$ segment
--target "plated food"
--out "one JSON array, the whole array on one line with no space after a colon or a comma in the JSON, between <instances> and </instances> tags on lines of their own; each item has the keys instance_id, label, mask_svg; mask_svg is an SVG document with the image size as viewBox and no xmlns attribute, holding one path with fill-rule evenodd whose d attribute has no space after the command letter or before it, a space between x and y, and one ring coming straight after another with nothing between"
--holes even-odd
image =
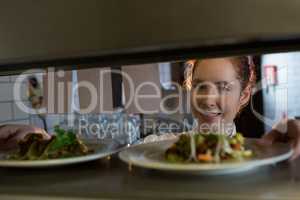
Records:
<instances>
[{"instance_id":1,"label":"plated food","mask_svg":"<svg viewBox=\"0 0 300 200\"><path fill-rule=\"evenodd\" d=\"M56 134L52 136L50 140L43 140L42 136L38 134L30 134L26 136L23 140L19 142L19 150L8 157L9 159L14 160L42 160L63 158L67 158L86 155L93 152L93 149L89 149L78 137L74 132L70 130L67 131L57 126L54 129Z\"/></svg>"},{"instance_id":2,"label":"plated food","mask_svg":"<svg viewBox=\"0 0 300 200\"><path fill-rule=\"evenodd\" d=\"M166 150L165 155L166 160L173 163L180 162L184 163L188 162L211 163L217 163L230 160L241 161L250 157L253 156L253 151L245 148L245 140L241 133L237 133L234 137L230 137L223 134L212 133L210 134L193 133L191 134L184 134L180 135L179 139L170 147Z\"/></svg>"},{"instance_id":3,"label":"plated food","mask_svg":"<svg viewBox=\"0 0 300 200\"><path fill-rule=\"evenodd\" d=\"M49 141L42 140L41 136L36 134L30 134L19 143L19 149L15 152L6 152L4 151L0 152L0 167L29 168L39 168L63 166L97 160L112 155L118 151L123 147L118 142L110 138L104 139L99 139L79 138L75 132L62 129L58 125L55 129L55 134Z\"/></svg>"},{"instance_id":4,"label":"plated food","mask_svg":"<svg viewBox=\"0 0 300 200\"><path fill-rule=\"evenodd\" d=\"M293 151L287 143L275 143L269 146L262 145L258 143L259 139L242 138L240 134L232 138L225 137L218 135L202 135L202 138L197 134L191 134L195 137L188 138L191 136L183 134L179 137L154 142L137 144L125 149L119 153L120 159L131 166L135 166L153 170L176 173L204 175L216 175L238 173L258 168L258 167L273 164L287 159L292 155ZM196 143L190 143L193 139ZM190 144L196 144L193 146Z\"/></svg>"}]
</instances>

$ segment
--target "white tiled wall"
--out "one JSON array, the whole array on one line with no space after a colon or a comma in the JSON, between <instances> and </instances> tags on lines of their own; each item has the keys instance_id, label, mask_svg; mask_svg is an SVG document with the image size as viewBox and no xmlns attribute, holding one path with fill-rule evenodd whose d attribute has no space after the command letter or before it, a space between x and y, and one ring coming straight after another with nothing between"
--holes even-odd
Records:
<instances>
[{"instance_id":1,"label":"white tiled wall","mask_svg":"<svg viewBox=\"0 0 300 200\"><path fill-rule=\"evenodd\" d=\"M1 76L0 79L0 123L23 123L28 124L29 122L29 118L30 116L19 109L15 102L13 95L13 90L14 84L16 80L16 76ZM21 86L21 95L20 93L21 99L25 102L23 103L28 103L26 93L27 89L27 85L25 81Z\"/></svg>"},{"instance_id":2,"label":"white tiled wall","mask_svg":"<svg viewBox=\"0 0 300 200\"><path fill-rule=\"evenodd\" d=\"M13 114L12 114L13 112L12 107L12 103L0 103L0 122L12 120L13 118Z\"/></svg>"},{"instance_id":3,"label":"white tiled wall","mask_svg":"<svg viewBox=\"0 0 300 200\"><path fill-rule=\"evenodd\" d=\"M5 82L3 83L10 82L10 77L8 76L0 76L0 83Z\"/></svg>"},{"instance_id":4,"label":"white tiled wall","mask_svg":"<svg viewBox=\"0 0 300 200\"><path fill-rule=\"evenodd\" d=\"M278 69L278 85L269 88L269 90L264 90L264 105L265 115L272 117L277 120L281 118L283 113L287 113L288 117L292 118L296 116L300 116L300 105L299 101L300 95L300 52L295 52L291 53L283 53L264 55L262 58L262 65L276 65Z\"/></svg>"}]
</instances>

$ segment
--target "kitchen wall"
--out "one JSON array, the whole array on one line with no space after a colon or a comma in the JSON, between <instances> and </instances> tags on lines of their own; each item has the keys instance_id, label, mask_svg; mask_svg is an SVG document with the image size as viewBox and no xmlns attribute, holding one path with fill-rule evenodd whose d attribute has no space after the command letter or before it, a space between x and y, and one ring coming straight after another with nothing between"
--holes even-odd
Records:
<instances>
[{"instance_id":1,"label":"kitchen wall","mask_svg":"<svg viewBox=\"0 0 300 200\"><path fill-rule=\"evenodd\" d=\"M30 116L26 113L20 110L16 104L16 102L13 96L13 90L14 84L16 81L16 76L1 76L0 79L0 123L18 123L25 124L29 123ZM20 94L21 98L25 104L28 104L26 92L27 90L27 86L26 82L25 82L21 84L21 89Z\"/></svg>"},{"instance_id":2,"label":"kitchen wall","mask_svg":"<svg viewBox=\"0 0 300 200\"><path fill-rule=\"evenodd\" d=\"M181 120L179 114L190 113L187 104L190 102L187 100L186 91L182 90L180 94L177 88L171 85L172 81L177 83L182 84L180 78L177 76L172 76L179 71L182 72L179 69L182 65L175 66L175 64L167 63L153 63L151 64L137 65L123 66L122 71L127 73L132 79L134 83L135 87L135 92L141 84L146 82L151 83L159 88L159 92L155 91L152 87L146 86L141 88L138 94L154 95L158 96L154 98L140 99L139 103L142 109L149 110L157 110L154 114L162 114L161 105L168 111L179 110L173 114L167 114L166 116L175 120ZM129 113L139 113L139 111L134 103L131 103L126 111ZM129 98L129 87L127 83L124 83L125 99L128 100ZM166 99L166 96L171 97Z\"/></svg>"},{"instance_id":3,"label":"kitchen wall","mask_svg":"<svg viewBox=\"0 0 300 200\"><path fill-rule=\"evenodd\" d=\"M88 87L84 87L84 84L78 88L79 102L81 110L86 110L92 101L92 96L93 94L96 99L96 104L90 113L100 113L104 111L112 111L113 109L112 86L111 81L111 75L109 71L111 69L107 68L95 68L91 69L77 70L77 83L90 83L95 90L94 93L91 91L86 88ZM100 75L102 71L103 75ZM106 71L109 73L104 73Z\"/></svg>"},{"instance_id":4,"label":"kitchen wall","mask_svg":"<svg viewBox=\"0 0 300 200\"><path fill-rule=\"evenodd\" d=\"M264 113L267 118L271 119L271 123L266 125L266 131L270 129L271 125L275 122L281 119L282 115L287 114L290 119L296 116L300 116L300 105L299 101L300 93L299 85L300 79L300 52L294 52L292 53L287 53L269 54L262 56L262 66L273 65L277 67L278 74L277 75L278 83L273 86L267 86L266 82L263 82L264 90L263 88L264 102ZM263 78L265 75L264 69L262 70Z\"/></svg>"},{"instance_id":5,"label":"kitchen wall","mask_svg":"<svg viewBox=\"0 0 300 200\"><path fill-rule=\"evenodd\" d=\"M49 73L38 77L43 87L44 103L46 108L52 107L53 113L48 113L47 118L48 130L50 130L63 119L65 113L73 113L75 109L71 106L77 101L76 108L85 109L91 101L91 92L85 87L79 87L75 95L68 86L78 83L87 82L95 88L95 93L97 96L97 102L95 108L90 113L101 113L103 110L108 111L113 111L112 77L110 73L106 73L102 78L99 73L103 70L109 70L109 68L95 68L89 69L69 71L62 73L56 71L51 76ZM186 113L190 113L186 91L181 94L173 87L168 85L168 81L174 81L182 84L181 76L183 73L181 64L176 67L167 63L151 63L149 64L121 66L121 70L126 73L134 84L133 91L130 91L128 83L123 76L122 90L117 92L121 93L123 105L128 103L130 92L135 92L139 89L139 95L153 95L160 94L153 98L140 98L138 102L143 110L157 110L148 116L163 116L171 120L182 121L182 117L186 117ZM0 77L0 123L14 122L17 123L31 123L36 126L43 127L42 121L36 116L29 115L20 111L16 106L12 94L13 84L17 77ZM177 113L164 115L160 109L160 105L164 97L171 95L174 97L166 100L164 105L167 110L171 111L180 107ZM126 110L127 113L145 113L138 110L135 103L131 101ZM26 95L27 87L27 83L22 83L22 97L28 104ZM153 85L148 85L140 86L146 82ZM157 87L159 91L155 91L153 86ZM102 86L103 92L100 91Z\"/></svg>"},{"instance_id":6,"label":"kitchen wall","mask_svg":"<svg viewBox=\"0 0 300 200\"><path fill-rule=\"evenodd\" d=\"M154 113L160 113L160 104L162 96L161 95L161 90L157 91L154 88L156 85L160 90L161 86L159 76L159 72L158 63L153 63L155 64L133 65L122 66L122 71L128 74L133 84L133 90L130 89L129 82L123 79L124 89L125 96L124 105L129 104L126 111L129 113L141 113L137 106L138 105L142 109L146 111L153 111L158 110ZM148 98L142 98L138 99L137 104L133 101L129 102L130 95L133 95L133 92L142 95L152 95L158 97Z\"/></svg>"}]
</instances>

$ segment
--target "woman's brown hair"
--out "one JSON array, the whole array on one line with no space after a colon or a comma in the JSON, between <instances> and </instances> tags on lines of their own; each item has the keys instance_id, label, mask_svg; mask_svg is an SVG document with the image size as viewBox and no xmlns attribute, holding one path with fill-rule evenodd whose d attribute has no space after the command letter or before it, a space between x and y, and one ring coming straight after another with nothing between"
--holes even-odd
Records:
<instances>
[{"instance_id":1,"label":"woman's brown hair","mask_svg":"<svg viewBox=\"0 0 300 200\"><path fill-rule=\"evenodd\" d=\"M228 57L234 65L238 76L237 78L239 79L243 90L248 87L249 87L253 88L256 82L256 75L254 62L252 56L237 56L233 57ZM185 63L185 68L186 66L185 73L185 80L184 84L188 90L192 88L192 84L193 74L195 69L197 65L201 60L199 60L193 59L195 60L190 60Z\"/></svg>"}]
</instances>

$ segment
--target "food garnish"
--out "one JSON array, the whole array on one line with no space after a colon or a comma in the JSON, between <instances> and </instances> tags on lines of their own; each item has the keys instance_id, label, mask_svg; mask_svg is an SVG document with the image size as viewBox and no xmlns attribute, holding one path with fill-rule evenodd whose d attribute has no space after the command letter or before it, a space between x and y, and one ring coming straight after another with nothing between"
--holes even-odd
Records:
<instances>
[{"instance_id":1,"label":"food garnish","mask_svg":"<svg viewBox=\"0 0 300 200\"><path fill-rule=\"evenodd\" d=\"M93 151L87 147L78 137L74 132L70 130L66 131L58 126L55 126L54 130L56 134L52 136L50 140L43 140L42 136L38 134L28 134L23 140L18 143L19 147L19 151L9 156L9 159L20 160L41 160L61 158L66 158L70 157L86 155Z\"/></svg>"},{"instance_id":2,"label":"food garnish","mask_svg":"<svg viewBox=\"0 0 300 200\"><path fill-rule=\"evenodd\" d=\"M249 158L253 156L253 152L245 148L245 140L242 134L238 133L232 137L227 136L224 134L220 134L214 133L208 134L195 133L191 134L184 134L180 135L178 141L174 143L171 147L169 147L165 153L165 157L167 161L176 163L181 162L190 162L213 163L217 163L229 160L236 160L241 161L241 160Z\"/></svg>"}]
</instances>

